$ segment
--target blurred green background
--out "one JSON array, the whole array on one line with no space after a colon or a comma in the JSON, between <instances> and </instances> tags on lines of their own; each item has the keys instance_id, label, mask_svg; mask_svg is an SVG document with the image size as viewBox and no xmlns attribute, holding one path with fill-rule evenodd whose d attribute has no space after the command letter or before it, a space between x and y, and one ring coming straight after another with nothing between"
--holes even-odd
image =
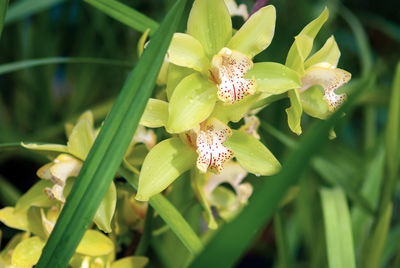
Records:
<instances>
[{"instance_id":1,"label":"blurred green background","mask_svg":"<svg viewBox=\"0 0 400 268\"><path fill-rule=\"evenodd\" d=\"M21 141L65 143L64 124L76 118L87 109L93 109L97 123L103 120L120 90L128 73L137 60L137 42L142 34L113 19L81 0L11 0L0 42L0 144L8 143L12 145ZM334 35L342 53L338 66L351 72L355 81L368 76L376 76L359 101L356 108L336 130L337 138L330 143L321 155L314 159L309 171L300 182L300 190L296 199L281 210L279 216L285 230L291 257L296 267L325 267L327 261L319 187L339 185L346 192L351 212L355 213L366 176L372 172L370 167L377 163L386 121L395 67L400 58L400 1L349 0L345 1L290 0L272 0L268 3L275 5L277 12L275 36L270 47L254 60L284 62L295 35L327 5L330 10L329 20L316 38L316 48L321 47L330 34ZM3 146L0 152L0 207L12 205L17 195L24 192L38 180L35 174L38 168L47 162L46 158L14 146ZM265 124L261 131L262 138L279 160L291 149L290 142L297 140L297 136L288 130L284 109L289 106L288 99L273 103L261 112L260 117ZM279 245L275 219L265 229L238 265L240 267L271 267L276 264ZM399 212L399 194L396 194L390 233L385 249L381 267L400 267L399 247L396 243L400 237ZM125 4L160 22L174 0L120 0ZM42 59L50 57L74 57L76 62L47 64L8 72L9 63L33 59ZM353 222L356 254L360 255L363 239L367 236L358 224ZM3 235L2 246L16 232L0 224ZM315 119L304 116L303 125L304 132ZM243 20L236 16L233 21L236 28L243 24ZM255 1L237 1L247 4L250 11ZM185 31L185 20L179 30ZM257 184L257 178L249 178L253 183Z\"/></svg>"}]
</instances>

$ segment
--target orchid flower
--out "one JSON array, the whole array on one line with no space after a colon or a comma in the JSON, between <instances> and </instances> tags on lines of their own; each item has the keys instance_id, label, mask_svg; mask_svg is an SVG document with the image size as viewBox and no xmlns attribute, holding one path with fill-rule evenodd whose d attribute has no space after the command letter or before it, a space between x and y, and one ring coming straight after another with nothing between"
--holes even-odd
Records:
<instances>
[{"instance_id":1,"label":"orchid flower","mask_svg":"<svg viewBox=\"0 0 400 268\"><path fill-rule=\"evenodd\" d=\"M344 70L337 68L340 52L333 36L329 38L321 49L307 59L312 49L313 44L313 40L328 17L328 11L326 7L319 17L310 23L295 37L295 41L290 49L286 62L287 66L298 71L301 75L301 87L293 89L288 92L291 104L291 107L286 110L288 117L288 122L290 129L298 135L302 132L300 123L303 110L308 114L313 117L324 119L341 105L345 99L345 94L338 94L335 91L350 80L351 74ZM318 86L322 86L322 92Z\"/></svg>"},{"instance_id":2,"label":"orchid flower","mask_svg":"<svg viewBox=\"0 0 400 268\"><path fill-rule=\"evenodd\" d=\"M187 25L187 33L174 33L167 55L169 63L167 79L167 95L169 99L168 116L166 128L169 133L180 133L190 130L212 115L225 123L229 121L238 121L243 115L238 118L222 118L228 109L232 115L237 107L243 105L247 107L257 100L259 92L267 92L273 94L279 94L296 86L301 87L300 80L298 73L283 65L269 62L253 64L253 57L267 48L271 42L275 28L275 8L270 5L260 9L248 19L240 29L232 36L232 24L228 9L223 0L196 0L191 10Z\"/></svg>"},{"instance_id":3,"label":"orchid flower","mask_svg":"<svg viewBox=\"0 0 400 268\"><path fill-rule=\"evenodd\" d=\"M223 171L225 162L234 157L243 169L257 175L271 175L277 172L280 168L280 164L269 150L259 141L245 130L237 130L231 129L216 118L210 118L197 127L176 137L165 140L157 144L149 153L146 157L142 166L139 178L139 185L136 199L142 201L146 201L152 196L164 190L181 174L190 169L195 169L197 173L206 175L210 172L218 174Z\"/></svg>"}]
</instances>

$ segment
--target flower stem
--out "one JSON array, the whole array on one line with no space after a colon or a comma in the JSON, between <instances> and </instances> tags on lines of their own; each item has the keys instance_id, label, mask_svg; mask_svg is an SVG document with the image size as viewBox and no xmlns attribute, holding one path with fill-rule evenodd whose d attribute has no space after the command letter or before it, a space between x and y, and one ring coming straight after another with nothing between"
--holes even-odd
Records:
<instances>
[{"instance_id":1,"label":"flower stem","mask_svg":"<svg viewBox=\"0 0 400 268\"><path fill-rule=\"evenodd\" d=\"M136 250L134 255L137 256L144 256L146 253L149 246L152 234L152 218L153 220L154 209L150 206L148 206L146 217L145 219L144 230Z\"/></svg>"}]
</instances>

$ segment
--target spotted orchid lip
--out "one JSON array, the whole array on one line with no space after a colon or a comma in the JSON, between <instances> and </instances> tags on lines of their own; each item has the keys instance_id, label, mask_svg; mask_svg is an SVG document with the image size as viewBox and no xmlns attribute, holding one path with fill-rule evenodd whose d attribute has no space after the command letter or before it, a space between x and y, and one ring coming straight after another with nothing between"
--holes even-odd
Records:
<instances>
[{"instance_id":1,"label":"spotted orchid lip","mask_svg":"<svg viewBox=\"0 0 400 268\"><path fill-rule=\"evenodd\" d=\"M229 127L224 124L216 119L211 119L205 123L201 130L198 133L196 141L198 157L197 162L197 166L199 170L203 173L207 172L208 169L217 173L221 172L223 170L223 166L225 162L233 157L233 151L224 146L223 144L232 133Z\"/></svg>"},{"instance_id":2,"label":"spotted orchid lip","mask_svg":"<svg viewBox=\"0 0 400 268\"><path fill-rule=\"evenodd\" d=\"M246 96L251 95L255 93L255 79L245 79L244 77L248 71L252 68L253 64L252 60L245 55L237 51L231 50L228 48L223 48L218 54L213 57L210 71L211 79L218 85L218 98L222 101L226 103L232 104L241 100Z\"/></svg>"},{"instance_id":3,"label":"spotted orchid lip","mask_svg":"<svg viewBox=\"0 0 400 268\"><path fill-rule=\"evenodd\" d=\"M320 64L309 67L302 78L302 86L298 91L303 92L313 85L321 85L324 90L324 100L328 103L330 112L336 110L345 100L347 94L339 94L335 93L335 90L347 83L351 79L351 74L346 71L336 67L332 65L327 65Z\"/></svg>"}]
</instances>

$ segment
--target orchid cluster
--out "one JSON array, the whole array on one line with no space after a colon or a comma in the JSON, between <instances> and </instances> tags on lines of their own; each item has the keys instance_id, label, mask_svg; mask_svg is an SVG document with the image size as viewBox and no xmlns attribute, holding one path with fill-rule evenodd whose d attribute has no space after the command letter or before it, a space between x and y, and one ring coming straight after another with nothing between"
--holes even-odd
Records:
<instances>
[{"instance_id":1,"label":"orchid cluster","mask_svg":"<svg viewBox=\"0 0 400 268\"><path fill-rule=\"evenodd\" d=\"M234 1L214 0L195 0L188 19L186 32L174 34L157 82L164 89L149 100L135 135L125 155L123 166L140 176L137 194L116 181L112 183L93 220L96 228L115 237L126 233L129 229L142 230L149 198L170 188L173 182L188 171L194 193L205 212L205 219L210 229L217 229L219 217L228 222L245 206L253 191L252 185L244 180L249 172L257 176L268 176L279 172L280 163L261 141L257 132L260 122L256 114L269 103L269 98L274 95L289 96L291 106L286 109L290 129L297 134L301 134L301 118L303 111L313 117L325 119L340 106L345 99L345 95L336 93L336 89L349 81L351 75L344 70L337 68L340 52L332 35L321 48L310 57L315 37L328 17L328 10L324 9L320 16L307 25L296 37L288 53L285 64L270 62L252 62L255 56L268 48L274 36L276 12L272 5L261 8L249 17L245 5L237 6ZM0 210L0 221L13 228L27 231L14 239L7 249L6 258L2 254L0 260L9 265L31 266L35 264L64 204L66 198L99 131L95 128L92 112L85 112L74 125L66 124L67 145L44 144L22 144L27 148L44 152L52 161L38 170L37 174L42 180L33 186L19 201L15 207L8 207ZM97 230L88 230L72 260L78 266L91 265L119 267L114 260L115 256L114 241ZM232 15L240 15L246 21L239 30L232 29ZM168 138L158 142L155 132L147 128L165 128ZM31 247L38 250L28 261L19 253ZM136 267L142 267L148 260L135 257L121 262L135 262ZM139 56L145 48L147 31L138 42ZM94 250L98 243L102 245L103 251ZM224 184L231 184L231 189L226 188ZM29 237L30 231L35 236Z\"/></svg>"}]
</instances>

